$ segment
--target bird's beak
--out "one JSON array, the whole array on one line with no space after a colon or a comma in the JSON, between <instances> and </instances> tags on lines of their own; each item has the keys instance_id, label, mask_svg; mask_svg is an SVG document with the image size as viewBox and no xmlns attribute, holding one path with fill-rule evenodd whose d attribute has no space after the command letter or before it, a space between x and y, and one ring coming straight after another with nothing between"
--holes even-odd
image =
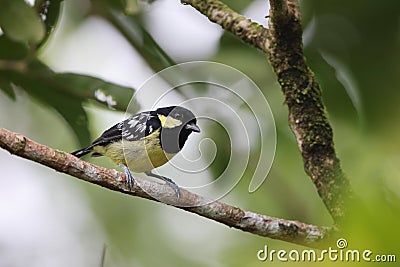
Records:
<instances>
[{"instance_id":1,"label":"bird's beak","mask_svg":"<svg viewBox=\"0 0 400 267\"><path fill-rule=\"evenodd\" d=\"M191 130L191 131L199 133L200 132L200 128L194 123L189 123L185 125L185 129Z\"/></svg>"}]
</instances>

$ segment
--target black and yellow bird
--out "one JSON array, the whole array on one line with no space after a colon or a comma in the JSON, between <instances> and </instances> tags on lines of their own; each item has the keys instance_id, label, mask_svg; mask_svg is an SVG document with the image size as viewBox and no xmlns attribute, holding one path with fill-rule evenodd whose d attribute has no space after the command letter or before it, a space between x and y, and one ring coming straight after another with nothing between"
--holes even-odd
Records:
<instances>
[{"instance_id":1,"label":"black and yellow bird","mask_svg":"<svg viewBox=\"0 0 400 267\"><path fill-rule=\"evenodd\" d=\"M133 187L134 179L130 171L137 173L144 173L149 176L161 179L167 182L175 189L177 197L179 198L179 187L170 179L152 172L153 169L163 165L179 152L183 147L189 136L192 132L200 132L195 115L189 110L179 106L161 107L153 111L147 111L136 114L113 126L107 130L89 146L71 153L77 157L81 157L92 152L92 156L107 156L115 163L123 168L127 177L128 186Z\"/></svg>"}]
</instances>

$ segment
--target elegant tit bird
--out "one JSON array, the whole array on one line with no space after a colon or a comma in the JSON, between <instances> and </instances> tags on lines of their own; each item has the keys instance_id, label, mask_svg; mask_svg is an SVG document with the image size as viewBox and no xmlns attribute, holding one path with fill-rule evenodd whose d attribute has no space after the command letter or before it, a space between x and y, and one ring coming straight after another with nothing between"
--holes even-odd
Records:
<instances>
[{"instance_id":1,"label":"elegant tit bird","mask_svg":"<svg viewBox=\"0 0 400 267\"><path fill-rule=\"evenodd\" d=\"M179 200L179 187L169 178L155 174L152 170L166 163L182 149L189 136L193 132L200 132L195 115L189 110L179 106L161 107L153 111L147 111L136 114L113 126L107 130L89 146L71 153L78 158L92 152L92 156L107 156L115 163L124 169L127 179L128 186L131 188L134 182L134 179L130 171L137 173L144 173L149 176L161 179L168 183L174 188Z\"/></svg>"}]
</instances>

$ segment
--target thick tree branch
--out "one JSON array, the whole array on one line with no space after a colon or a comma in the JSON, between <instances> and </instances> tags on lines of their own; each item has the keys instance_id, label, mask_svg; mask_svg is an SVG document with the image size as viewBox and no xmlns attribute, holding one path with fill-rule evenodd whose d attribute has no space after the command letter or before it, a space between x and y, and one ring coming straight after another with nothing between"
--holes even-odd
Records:
<instances>
[{"instance_id":1,"label":"thick tree branch","mask_svg":"<svg viewBox=\"0 0 400 267\"><path fill-rule=\"evenodd\" d=\"M289 124L296 137L299 149L303 158L305 171L311 178L314 183L323 202L336 222L340 222L345 217L345 204L352 195L352 191L347 178L342 170L334 149L332 129L327 119L319 85L312 72L308 67L303 56L301 19L299 5L297 0L270 0L270 11L269 30L261 26L251 27L243 27L239 34L235 31L237 23L231 21L250 21L232 10L224 4L217 0L181 0L182 3L191 5L211 20L231 32L244 41L269 54L269 58L272 66L277 75L289 109ZM243 33L252 33L243 38Z\"/></svg>"},{"instance_id":2,"label":"thick tree branch","mask_svg":"<svg viewBox=\"0 0 400 267\"><path fill-rule=\"evenodd\" d=\"M267 52L268 42L267 36L269 31L261 25L235 12L226 5L219 1L213 0L180 0L184 4L190 5L206 16L209 20L216 23L226 30L229 31L244 41L261 50L261 51Z\"/></svg>"},{"instance_id":3,"label":"thick tree branch","mask_svg":"<svg viewBox=\"0 0 400 267\"><path fill-rule=\"evenodd\" d=\"M71 175L79 179L102 186L106 188L126 194L156 201L160 198L164 202L182 209L224 224L231 227L262 236L294 243L314 247L319 247L329 241L335 231L333 228L311 225L296 221L280 219L243 210L218 201L214 201L209 204L199 206L200 203L204 203L208 200L200 196L192 193L181 188L181 195L178 203L175 196L175 191L170 187L159 183L137 178L136 179L140 186L136 183L130 191L126 186L125 179L125 175L115 170L106 169L81 160L68 153L39 144L21 135L0 128L0 147L7 150L11 153L36 162L49 167L57 171Z\"/></svg>"},{"instance_id":4,"label":"thick tree branch","mask_svg":"<svg viewBox=\"0 0 400 267\"><path fill-rule=\"evenodd\" d=\"M270 13L272 13L276 16L279 16L279 19L282 20L282 21L287 19L288 11L288 5L287 0L270 0Z\"/></svg>"},{"instance_id":5,"label":"thick tree branch","mask_svg":"<svg viewBox=\"0 0 400 267\"><path fill-rule=\"evenodd\" d=\"M345 204L352 193L349 182L341 168L339 160L336 155L334 147L332 129L327 118L320 87L314 75L307 65L303 56L302 37L302 31L298 1L292 0L288 4L287 0L271 0L269 27L270 46L268 48L270 61L281 85L289 111L289 124L296 137L299 149L303 158L305 171L310 176L317 188L319 194L335 221L340 222L345 215Z\"/></svg>"}]
</instances>

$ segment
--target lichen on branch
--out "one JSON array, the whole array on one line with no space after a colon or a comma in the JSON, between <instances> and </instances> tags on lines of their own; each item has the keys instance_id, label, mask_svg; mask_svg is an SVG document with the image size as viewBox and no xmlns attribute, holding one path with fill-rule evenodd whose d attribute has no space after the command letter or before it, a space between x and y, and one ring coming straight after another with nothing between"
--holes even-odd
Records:
<instances>
[{"instance_id":1,"label":"lichen on branch","mask_svg":"<svg viewBox=\"0 0 400 267\"><path fill-rule=\"evenodd\" d=\"M265 52L267 51L268 41L267 36L268 30L261 25L235 12L222 2L213 0L181 0L181 3L192 6L205 16L211 21L219 25L224 29L232 33L245 42Z\"/></svg>"},{"instance_id":2,"label":"lichen on branch","mask_svg":"<svg viewBox=\"0 0 400 267\"><path fill-rule=\"evenodd\" d=\"M136 177L137 183L130 189L127 188L125 175L117 171L104 168L81 160L66 152L50 148L35 142L20 134L14 133L0 127L0 147L8 151L13 154L38 163L51 168L57 171L65 173L84 181L99 185L111 190L117 191L126 194L155 201L161 200L165 203L223 224L243 231L262 236L312 247L320 247L330 241L335 231L334 228L312 225L296 221L277 218L246 211L219 201L208 201L203 197L181 188L181 192L179 200L176 199L174 190L170 186L147 180ZM199 203L209 203L205 204L199 205Z\"/></svg>"},{"instance_id":3,"label":"lichen on branch","mask_svg":"<svg viewBox=\"0 0 400 267\"><path fill-rule=\"evenodd\" d=\"M314 75L307 65L303 55L301 18L298 0L270 0L269 30L257 24L252 24L250 20L234 11L218 0L180 0L185 4L189 4L206 16L213 22L218 24L235 35L242 40L267 53L271 64L281 86L289 112L289 125L296 137L297 143L303 159L305 172L310 176L316 187L320 196L335 222L341 222L345 216L346 204L353 195L349 182L341 167L340 162L335 152L333 140L333 132L327 117L321 94L321 89ZM243 21L244 26L239 27Z\"/></svg>"},{"instance_id":4,"label":"lichen on branch","mask_svg":"<svg viewBox=\"0 0 400 267\"><path fill-rule=\"evenodd\" d=\"M313 73L307 65L303 55L302 38L302 30L297 1L292 0L290 6L285 0L271 0L269 27L269 59L278 79L285 97L285 101L289 110L289 125L296 137L299 149L303 158L305 171L311 178L317 188L319 194L325 205L336 222L340 222L344 218L346 209L345 204L352 195L352 191L347 178L342 170L334 149L333 132L328 120L322 98L321 89Z\"/></svg>"}]
</instances>

